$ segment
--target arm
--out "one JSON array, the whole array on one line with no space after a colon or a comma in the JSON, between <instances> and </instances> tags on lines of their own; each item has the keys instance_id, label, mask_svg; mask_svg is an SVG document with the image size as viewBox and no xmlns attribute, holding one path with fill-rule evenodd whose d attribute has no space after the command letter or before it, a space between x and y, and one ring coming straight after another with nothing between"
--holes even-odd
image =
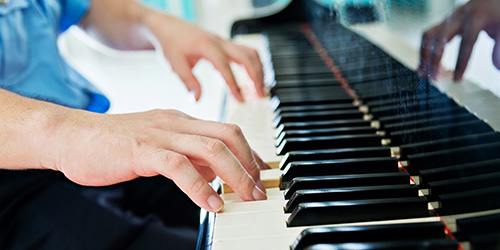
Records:
<instances>
[{"instance_id":1,"label":"arm","mask_svg":"<svg viewBox=\"0 0 500 250\"><path fill-rule=\"evenodd\" d=\"M242 101L243 97L231 71L229 63L234 62L244 65L254 83L258 96L264 96L263 72L259 56L255 50L242 46L236 45L209 33L196 26L164 13L149 8L134 0L94 0L89 11L79 24L83 29L109 46L120 49L151 49L155 47L169 60L173 69L179 76L190 92L194 92L197 101L201 95L201 86L191 70L202 57L208 60L220 71L236 100Z\"/></svg>"},{"instance_id":2,"label":"arm","mask_svg":"<svg viewBox=\"0 0 500 250\"><path fill-rule=\"evenodd\" d=\"M141 113L118 115L97 114L68 108L19 96L0 89L0 121L0 168L11 169L49 169L63 172L70 180L81 185L96 186L109 185L133 179L142 176L162 175L173 180L195 203L209 211L219 211L224 204L219 195L207 184L218 175L230 185L243 200L258 200L266 198L258 169L266 167L250 148L239 128L233 125L199 120L177 111L167 110L158 110Z\"/></svg>"},{"instance_id":3,"label":"arm","mask_svg":"<svg viewBox=\"0 0 500 250\"><path fill-rule=\"evenodd\" d=\"M423 36L421 46L421 61L417 72L426 77L432 79L436 79L439 74L440 63L444 50L445 45L454 37L458 35L462 36L458 57L454 74L454 80L460 80L462 77L468 64L474 45L481 30L485 30L491 38L495 39L495 46L492 57L493 63L500 70L500 0L471 0L471 1L457 9L451 16L441 23L428 30Z\"/></svg>"}]
</instances>

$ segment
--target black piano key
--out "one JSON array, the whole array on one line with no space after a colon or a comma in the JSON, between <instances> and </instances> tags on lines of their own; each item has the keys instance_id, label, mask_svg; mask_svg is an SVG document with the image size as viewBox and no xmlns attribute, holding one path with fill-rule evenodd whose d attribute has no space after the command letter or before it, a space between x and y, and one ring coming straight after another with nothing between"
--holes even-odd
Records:
<instances>
[{"instance_id":1,"label":"black piano key","mask_svg":"<svg viewBox=\"0 0 500 250\"><path fill-rule=\"evenodd\" d=\"M439 195L438 198L440 202L440 208L436 210L440 215L448 215L455 214L468 213L489 210L496 209L500 208L500 199L497 198L500 196L500 186L471 190L462 192L458 192L450 194Z\"/></svg>"},{"instance_id":2,"label":"black piano key","mask_svg":"<svg viewBox=\"0 0 500 250\"><path fill-rule=\"evenodd\" d=\"M353 175L316 176L308 177L295 177L286 187L284 194L285 199L289 199L296 191L301 190L331 188L366 186L388 185L409 184L410 182L410 176L405 172L391 172L389 173L359 174Z\"/></svg>"},{"instance_id":3,"label":"black piano key","mask_svg":"<svg viewBox=\"0 0 500 250\"><path fill-rule=\"evenodd\" d=\"M443 150L418 154L408 155L407 158L409 162L407 169L416 170L422 170L449 166L478 161L494 159L498 158L498 152L500 152L500 142L493 142L495 143L490 143Z\"/></svg>"},{"instance_id":4,"label":"black piano key","mask_svg":"<svg viewBox=\"0 0 500 250\"><path fill-rule=\"evenodd\" d=\"M490 250L494 249L496 250L500 249L500 233L496 232L492 232L494 233L487 233L476 235L471 236L469 242L472 250Z\"/></svg>"},{"instance_id":5,"label":"black piano key","mask_svg":"<svg viewBox=\"0 0 500 250\"><path fill-rule=\"evenodd\" d=\"M292 87L303 86L305 82L308 85L314 84L317 86L321 86L335 84L339 84L338 80L334 79L333 73L324 73L320 74L315 74L289 75L277 76L275 77L276 83L279 88L288 87Z\"/></svg>"},{"instance_id":6,"label":"black piano key","mask_svg":"<svg viewBox=\"0 0 500 250\"><path fill-rule=\"evenodd\" d=\"M416 112L423 111L435 108L440 108L448 106L453 107L458 106L454 102L449 99L432 99L430 100L426 100L422 102L412 103L403 103L388 105L372 108L369 111L372 116L376 118L381 117L395 115L408 112L411 113Z\"/></svg>"},{"instance_id":7,"label":"black piano key","mask_svg":"<svg viewBox=\"0 0 500 250\"><path fill-rule=\"evenodd\" d=\"M479 120L473 120L471 121L466 121L454 123L440 125L430 126L422 128L410 129L406 129L399 131L395 131L390 133L391 144L395 145L399 145L411 143L419 142L427 140L435 140L439 139L455 137L464 135L469 134L472 130L476 133L489 132L493 131L491 127L483 121Z\"/></svg>"},{"instance_id":8,"label":"black piano key","mask_svg":"<svg viewBox=\"0 0 500 250\"><path fill-rule=\"evenodd\" d=\"M460 114L469 113L466 108L460 107L446 107L442 108L417 112L411 113L404 113L396 115L383 117L376 119L381 122L383 125L388 124L396 123L405 122L416 120L429 119L433 117L438 117L444 115L456 115Z\"/></svg>"},{"instance_id":9,"label":"black piano key","mask_svg":"<svg viewBox=\"0 0 500 250\"><path fill-rule=\"evenodd\" d=\"M309 75L305 75L302 77L298 76L293 79L276 79L273 85L269 86L271 87L270 93L274 95L278 90L289 88L313 87L330 86L340 86L340 82L336 79L330 74L323 76L317 76L317 77Z\"/></svg>"},{"instance_id":10,"label":"black piano key","mask_svg":"<svg viewBox=\"0 0 500 250\"><path fill-rule=\"evenodd\" d=\"M403 122L384 125L383 128L385 131L390 133L396 131L400 130L420 128L433 126L437 125L454 123L459 122L467 121L478 120L478 118L472 114L466 114L452 115L445 115L437 117L421 119L422 120L415 120Z\"/></svg>"},{"instance_id":11,"label":"black piano key","mask_svg":"<svg viewBox=\"0 0 500 250\"><path fill-rule=\"evenodd\" d=\"M445 180L426 183L426 187L430 187L430 194L434 197L438 195L467 191L471 190L491 187L500 186L500 172L496 173L491 173L480 175L471 176L454 179Z\"/></svg>"},{"instance_id":12,"label":"black piano key","mask_svg":"<svg viewBox=\"0 0 500 250\"><path fill-rule=\"evenodd\" d=\"M383 173L393 172L397 172L399 167L397 158L391 157L383 157L381 158L368 158L350 159L328 160L312 161L292 162L287 165L281 177L280 186L283 190L294 177L316 176L338 175L349 174Z\"/></svg>"},{"instance_id":13,"label":"black piano key","mask_svg":"<svg viewBox=\"0 0 500 250\"><path fill-rule=\"evenodd\" d=\"M500 213L497 212L492 214L477 216L470 217L466 218L457 219L456 223L457 229L457 234L461 241L468 241L471 237L475 235L479 235L491 233L495 233L500 237Z\"/></svg>"},{"instance_id":14,"label":"black piano key","mask_svg":"<svg viewBox=\"0 0 500 250\"><path fill-rule=\"evenodd\" d=\"M424 183L436 181L452 179L484 174L500 172L500 155L497 159L488 160L482 161L476 161L468 163L455 165L439 168L429 169L420 171L421 182Z\"/></svg>"},{"instance_id":15,"label":"black piano key","mask_svg":"<svg viewBox=\"0 0 500 250\"><path fill-rule=\"evenodd\" d=\"M298 112L280 114L274 119L273 124L277 128L281 123L294 122L311 121L332 120L359 119L363 119L364 113L358 110L354 110L325 111Z\"/></svg>"},{"instance_id":16,"label":"black piano key","mask_svg":"<svg viewBox=\"0 0 500 250\"><path fill-rule=\"evenodd\" d=\"M297 130L286 130L281 133L276 140L276 146L279 146L283 140L291 138L311 137L320 136L331 136L344 135L367 134L376 134L377 130L372 127L341 127L339 128L323 128L319 129Z\"/></svg>"},{"instance_id":17,"label":"black piano key","mask_svg":"<svg viewBox=\"0 0 500 250\"><path fill-rule=\"evenodd\" d=\"M323 227L309 228L302 231L293 243L291 247L292 250L300 250L315 244L329 244L355 242L361 243L364 242L371 242L402 241L406 242L416 240L445 239L446 237L444 226L441 222L423 222L421 223L387 224L381 225L347 226L335 227Z\"/></svg>"},{"instance_id":18,"label":"black piano key","mask_svg":"<svg viewBox=\"0 0 500 250\"><path fill-rule=\"evenodd\" d=\"M295 106L283 107L279 109L278 108L275 113L280 114L292 112L300 112L330 110L341 110L354 109L358 109L358 107L350 103L343 103L341 104L333 104L317 105L299 106Z\"/></svg>"},{"instance_id":19,"label":"black piano key","mask_svg":"<svg viewBox=\"0 0 500 250\"><path fill-rule=\"evenodd\" d=\"M500 133L497 132L475 133L475 131L471 131L472 134L461 136L449 138L440 139L440 140L427 141L416 143L402 145L398 148L400 148L400 155L403 157L407 155L422 153L431 152L444 149L455 148L473 145L476 145L500 141Z\"/></svg>"},{"instance_id":20,"label":"black piano key","mask_svg":"<svg viewBox=\"0 0 500 250\"><path fill-rule=\"evenodd\" d=\"M418 193L419 189L417 185L411 184L404 184L400 185L392 185L372 186L352 187L306 190L299 190L295 192L285 206L285 213L291 213L300 203L311 202L336 201L349 200L374 199L383 198L414 197L418 197Z\"/></svg>"},{"instance_id":21,"label":"black piano key","mask_svg":"<svg viewBox=\"0 0 500 250\"><path fill-rule=\"evenodd\" d=\"M397 239L393 241L379 242L362 242L344 243L326 244L322 244L312 245L302 249L307 250L361 250L359 249L368 250L399 250L403 249L408 250L457 250L459 245L457 241L449 238L447 239L441 239L419 240L412 240L398 241Z\"/></svg>"},{"instance_id":22,"label":"black piano key","mask_svg":"<svg viewBox=\"0 0 500 250\"><path fill-rule=\"evenodd\" d=\"M294 68L288 67L284 68L278 67L279 68L274 68L275 75L280 76L287 75L308 74L313 74L330 73L332 72L330 68L329 68L325 65L321 66L305 67L292 67Z\"/></svg>"},{"instance_id":23,"label":"black piano key","mask_svg":"<svg viewBox=\"0 0 500 250\"><path fill-rule=\"evenodd\" d=\"M287 220L288 227L302 226L319 225L339 223L386 220L397 219L426 217L429 216L428 203L426 198L422 197L412 197L410 198L395 198L379 199L361 200L330 202L322 202L302 203L298 205Z\"/></svg>"},{"instance_id":24,"label":"black piano key","mask_svg":"<svg viewBox=\"0 0 500 250\"><path fill-rule=\"evenodd\" d=\"M348 103L352 103L353 101L352 97L348 95L344 95L340 96L332 96L334 97L326 96L320 96L316 98L300 98L294 99L278 100L274 106L274 110L283 107L299 105L308 105L329 104Z\"/></svg>"},{"instance_id":25,"label":"black piano key","mask_svg":"<svg viewBox=\"0 0 500 250\"><path fill-rule=\"evenodd\" d=\"M273 94L278 98L282 99L298 97L313 97L319 95L346 95L345 90L341 86L337 85L333 85L329 86L310 86L306 87L288 88L279 88L275 90Z\"/></svg>"},{"instance_id":26,"label":"black piano key","mask_svg":"<svg viewBox=\"0 0 500 250\"><path fill-rule=\"evenodd\" d=\"M322 150L302 151L294 151L286 153L280 162L280 169L283 170L290 162L299 161L323 160L334 159L362 158L375 157L391 157L391 147L370 147L366 148L362 148L353 148L331 149Z\"/></svg>"},{"instance_id":27,"label":"black piano key","mask_svg":"<svg viewBox=\"0 0 500 250\"><path fill-rule=\"evenodd\" d=\"M417 101L425 100L428 99L432 99L447 98L447 97L440 93L436 92L433 92L429 94L425 93L426 94L412 93L408 95L404 95L392 98L383 99L375 100L364 102L362 104L371 108L373 108L388 105L392 105L402 103L411 103Z\"/></svg>"},{"instance_id":28,"label":"black piano key","mask_svg":"<svg viewBox=\"0 0 500 250\"><path fill-rule=\"evenodd\" d=\"M346 120L334 120L318 121L296 122L282 123L277 129L277 134L284 130L303 129L329 128L341 127L345 127L347 126L351 127L360 126L371 126L371 121L366 120L362 119L348 119Z\"/></svg>"},{"instance_id":29,"label":"black piano key","mask_svg":"<svg viewBox=\"0 0 500 250\"><path fill-rule=\"evenodd\" d=\"M281 144L277 150L277 155L283 155L291 151L307 150L326 149L340 148L361 147L381 146L382 138L380 135L372 134L364 134L360 135L350 135L328 136L324 136L301 138L295 138L285 139Z\"/></svg>"}]
</instances>

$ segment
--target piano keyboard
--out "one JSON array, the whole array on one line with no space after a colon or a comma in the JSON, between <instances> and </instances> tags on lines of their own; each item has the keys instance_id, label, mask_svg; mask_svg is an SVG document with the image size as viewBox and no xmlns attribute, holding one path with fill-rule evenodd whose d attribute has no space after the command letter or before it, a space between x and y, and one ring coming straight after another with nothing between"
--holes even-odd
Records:
<instances>
[{"instance_id":1,"label":"piano keyboard","mask_svg":"<svg viewBox=\"0 0 500 250\"><path fill-rule=\"evenodd\" d=\"M270 100L253 102L254 107L268 106L268 112L244 113L245 118L229 115L229 123L244 119L256 119L253 114L263 118L262 128L254 129L258 137L274 137L274 143L264 144L266 161L279 161L275 169L262 171L262 178L267 185L268 201L243 202L226 188L222 196L226 203L224 211L215 215L215 228L208 248L213 250L248 249L500 249L500 181L500 133L413 72L355 33L337 24L312 26L302 23L271 26L262 31L267 38L270 60L264 64L267 79L273 79ZM255 147L252 138L243 127L251 145Z\"/></svg>"}]
</instances>

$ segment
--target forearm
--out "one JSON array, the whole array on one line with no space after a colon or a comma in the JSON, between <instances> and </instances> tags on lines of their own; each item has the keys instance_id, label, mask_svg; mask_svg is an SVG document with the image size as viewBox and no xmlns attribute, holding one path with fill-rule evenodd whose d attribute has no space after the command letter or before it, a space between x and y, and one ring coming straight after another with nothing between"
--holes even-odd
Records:
<instances>
[{"instance_id":1,"label":"forearm","mask_svg":"<svg viewBox=\"0 0 500 250\"><path fill-rule=\"evenodd\" d=\"M66 109L52 104L19 96L10 92L0 89L0 125L0 168L8 169L51 168L44 160L50 149L47 142L51 140L51 134L54 132L55 126L62 117Z\"/></svg>"},{"instance_id":2,"label":"forearm","mask_svg":"<svg viewBox=\"0 0 500 250\"><path fill-rule=\"evenodd\" d=\"M145 23L147 18L158 11L156 11L143 5L135 0L93 0L90 8L87 14L82 19L79 24L86 32L106 45L117 49L130 50L153 49L149 30Z\"/></svg>"}]
</instances>

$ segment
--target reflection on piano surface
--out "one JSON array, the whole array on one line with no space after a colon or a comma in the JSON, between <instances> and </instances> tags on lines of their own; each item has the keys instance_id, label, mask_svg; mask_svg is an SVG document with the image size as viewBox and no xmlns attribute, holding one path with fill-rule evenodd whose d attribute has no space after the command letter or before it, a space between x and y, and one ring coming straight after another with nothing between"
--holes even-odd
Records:
<instances>
[{"instance_id":1,"label":"reflection on piano surface","mask_svg":"<svg viewBox=\"0 0 500 250\"><path fill-rule=\"evenodd\" d=\"M500 244L500 133L418 75L360 36L334 21L334 13L310 0L296 0L278 14L262 18L237 22L233 28L233 33L262 33L267 37L270 59L265 70L267 79L272 79L270 106L275 115L273 125L276 131L276 153L283 156L278 169L263 171L263 178L269 175L279 179L279 186L268 189L269 200L246 203L242 202L232 193L223 194L226 204L225 212L207 217L209 222L199 245L200 249L484 249L498 249Z\"/></svg>"}]
</instances>

